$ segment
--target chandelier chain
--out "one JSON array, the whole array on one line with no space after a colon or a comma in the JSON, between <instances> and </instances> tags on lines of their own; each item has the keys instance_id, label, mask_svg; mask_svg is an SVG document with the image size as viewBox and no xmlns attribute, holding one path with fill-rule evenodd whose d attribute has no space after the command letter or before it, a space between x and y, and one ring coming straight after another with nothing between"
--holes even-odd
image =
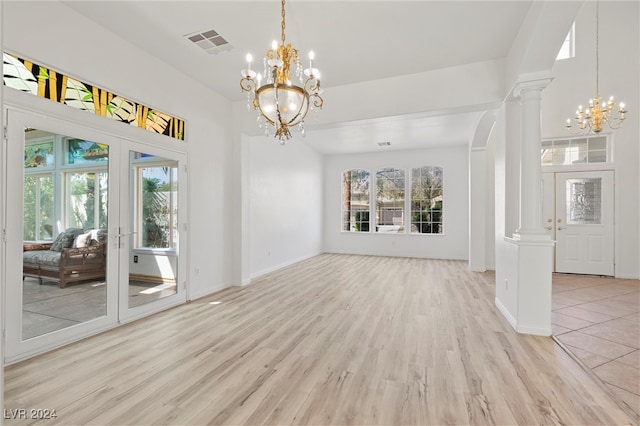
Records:
<instances>
[{"instance_id":1,"label":"chandelier chain","mask_svg":"<svg viewBox=\"0 0 640 426\"><path fill-rule=\"evenodd\" d=\"M572 120L568 118L565 126L567 130L574 134L586 135L592 132L596 134L600 133L606 124L611 129L617 129L621 127L625 119L627 111L623 102L620 102L617 107L612 95L608 100L602 101L599 91L599 7L600 0L596 0L595 16L595 54L596 76L596 94L595 98L589 100L589 105L585 108L581 105L578 106L574 120L578 126L576 131L572 131Z\"/></svg>"},{"instance_id":2,"label":"chandelier chain","mask_svg":"<svg viewBox=\"0 0 640 426\"><path fill-rule=\"evenodd\" d=\"M281 12L282 19L281 26L281 37L283 47L285 44L285 0L282 0L281 5L282 5Z\"/></svg>"},{"instance_id":3,"label":"chandelier chain","mask_svg":"<svg viewBox=\"0 0 640 426\"><path fill-rule=\"evenodd\" d=\"M599 96L599 0L597 0L596 3L596 96Z\"/></svg>"}]
</instances>

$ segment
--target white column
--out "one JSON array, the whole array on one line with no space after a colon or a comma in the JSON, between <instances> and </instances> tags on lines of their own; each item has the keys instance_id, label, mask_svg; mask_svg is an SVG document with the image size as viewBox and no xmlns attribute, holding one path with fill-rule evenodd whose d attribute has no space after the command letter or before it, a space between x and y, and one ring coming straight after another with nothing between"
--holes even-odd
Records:
<instances>
[{"instance_id":1,"label":"white column","mask_svg":"<svg viewBox=\"0 0 640 426\"><path fill-rule=\"evenodd\" d=\"M528 78L524 77L516 86L512 95L520 99L520 119L518 124L520 129L519 146L520 150L519 215L519 227L511 238L504 238L508 245L505 249L512 262L501 275L505 283L497 282L498 289L496 299L497 306L518 332L522 333L547 336L551 334L552 269L554 243L544 229L542 211L541 141L541 92L550 82L552 78Z\"/></svg>"},{"instance_id":2,"label":"white column","mask_svg":"<svg viewBox=\"0 0 640 426\"><path fill-rule=\"evenodd\" d=\"M550 240L549 236L544 229L542 211L541 141L541 92L550 83L551 78L518 83L514 92L515 96L520 97L521 113L520 167L520 210L519 227L514 235L516 240Z\"/></svg>"},{"instance_id":3,"label":"white column","mask_svg":"<svg viewBox=\"0 0 640 426\"><path fill-rule=\"evenodd\" d=\"M4 335L3 331L5 327L4 315L4 305L6 298L6 278L5 273L6 269L5 264L4 242L0 241L0 267L2 271L0 274L0 409L4 410ZM3 83L0 83L0 143L3 147L0 153L0 176L4 176L5 171L4 166L4 148L7 144L3 140L4 116L3 87ZM0 187L0 228L4 228L5 220L3 213L6 201L6 194L3 187ZM3 1L0 1L0 28L3 28ZM3 31L0 29L0 51L4 52L2 36ZM0 419L0 425L3 425L3 415ZM3 65L0 64L0 71L3 71Z\"/></svg>"}]
</instances>

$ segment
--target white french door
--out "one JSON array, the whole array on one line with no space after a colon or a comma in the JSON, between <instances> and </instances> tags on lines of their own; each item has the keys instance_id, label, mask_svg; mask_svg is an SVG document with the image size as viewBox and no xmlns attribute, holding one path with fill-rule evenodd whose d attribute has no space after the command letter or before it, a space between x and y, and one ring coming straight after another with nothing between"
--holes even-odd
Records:
<instances>
[{"instance_id":1,"label":"white french door","mask_svg":"<svg viewBox=\"0 0 640 426\"><path fill-rule=\"evenodd\" d=\"M118 234L119 256L119 319L125 321L145 316L164 308L186 302L186 258L181 247L186 247L186 166L186 155L160 148L131 141L123 141L120 157L121 195L118 228L112 231Z\"/></svg>"},{"instance_id":2,"label":"white french door","mask_svg":"<svg viewBox=\"0 0 640 426\"><path fill-rule=\"evenodd\" d=\"M10 182L6 182L7 209L6 222L6 331L5 362L10 363L66 344L186 301L186 161L186 154L146 143L126 139L64 119L10 108L7 115L8 136L6 166ZM77 256L77 266L67 268L69 273L63 280L56 272L56 261L61 262L62 254L58 255L49 249L56 238L70 230L86 237L103 250L85 257L76 237L66 247ZM101 264L88 264L99 261L101 255L104 260ZM36 265L49 265L41 269Z\"/></svg>"},{"instance_id":3,"label":"white french door","mask_svg":"<svg viewBox=\"0 0 640 426\"><path fill-rule=\"evenodd\" d=\"M556 240L555 257L555 272L613 276L615 272L614 267L614 171L608 171L592 171L545 173L543 177L545 195L543 205L547 232Z\"/></svg>"}]
</instances>

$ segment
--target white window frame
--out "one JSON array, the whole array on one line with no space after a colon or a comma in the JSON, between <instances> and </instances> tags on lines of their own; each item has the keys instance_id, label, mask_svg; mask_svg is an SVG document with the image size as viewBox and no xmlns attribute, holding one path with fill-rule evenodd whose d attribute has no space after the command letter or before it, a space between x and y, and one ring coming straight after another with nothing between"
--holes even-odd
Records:
<instances>
[{"instance_id":1,"label":"white window frame","mask_svg":"<svg viewBox=\"0 0 640 426\"><path fill-rule=\"evenodd\" d=\"M134 230L134 243L133 250L138 253L147 252L152 252L155 254L168 254L175 253L178 242L177 239L177 228L178 224L176 206L177 201L173 196L169 196L169 221L171 228L169 235L168 247L147 247L142 245L143 231L143 169L165 167L172 169L176 169L176 174L178 173L176 161L150 157L133 160L134 176L135 176L134 189L135 198L133 203L135 211L133 216L134 220L133 228ZM173 172L168 174L170 187L178 183L173 181Z\"/></svg>"},{"instance_id":2,"label":"white window frame","mask_svg":"<svg viewBox=\"0 0 640 426\"><path fill-rule=\"evenodd\" d=\"M365 168L352 168L342 171L340 180L341 188L340 192L341 196L340 211L341 215L340 220L340 232L357 234L364 233L403 235L440 236L445 234L444 193L444 167L440 165L422 165L420 166L403 168L401 167L379 167L375 171ZM412 176L413 170L425 168L426 167L442 169L442 203L441 232L437 233L431 233L411 232L412 218L412 188L413 180ZM369 231L344 230L344 216L345 212L343 203L344 197L344 174L356 170L361 170L369 173ZM378 212L377 189L378 172L382 170L390 170L390 169L402 171L404 175L404 198L402 204L393 208L402 210L402 217L401 224L387 225L381 226L397 226L397 230L380 231L377 214ZM411 172L411 176L407 175Z\"/></svg>"},{"instance_id":3,"label":"white window frame","mask_svg":"<svg viewBox=\"0 0 640 426\"><path fill-rule=\"evenodd\" d=\"M372 231L371 214L371 201L372 175L371 171L363 168L352 168L343 171L341 175L341 216L340 222L341 232L356 233L367 233ZM346 211L344 209L344 184L345 174L354 172L355 171L363 171L368 173L369 186L367 192L367 203L366 210L355 210L351 208L351 198L350 201L349 211L350 223L350 230L344 230L344 220ZM355 219L355 213L361 211L366 211L369 215L369 221L368 219L369 228L367 231L363 231L354 229Z\"/></svg>"},{"instance_id":4,"label":"white window frame","mask_svg":"<svg viewBox=\"0 0 640 426\"><path fill-rule=\"evenodd\" d=\"M411 178L409 184L409 188L408 193L411 194L409 198L409 228L408 232L413 235L440 235L444 234L444 167L435 165L426 165L422 166L411 168ZM436 223L440 223L440 232L413 232L413 214L414 212L412 207L414 199L413 196L413 174L414 170L421 170L423 169L440 169L442 177L441 188L441 198L442 196L441 205L442 203L441 212L441 218L440 222L435 222ZM431 221L432 225L434 222Z\"/></svg>"},{"instance_id":5,"label":"white window frame","mask_svg":"<svg viewBox=\"0 0 640 426\"><path fill-rule=\"evenodd\" d=\"M600 167L612 164L611 139L611 135L606 133L601 133L582 136L565 137L557 138L546 138L541 140L541 165L543 169L548 171L552 168L560 168L591 167ZM579 141L582 140L587 140L587 161L589 152L597 152L604 151L605 155L605 162L575 162L571 164L553 164L553 150L556 142L562 142L563 144L568 141ZM589 141L597 138L605 138L605 149L589 149ZM551 164L544 164L545 149L550 149L543 146L550 142L552 143L551 150L552 159Z\"/></svg>"},{"instance_id":6,"label":"white window frame","mask_svg":"<svg viewBox=\"0 0 640 426\"><path fill-rule=\"evenodd\" d=\"M406 234L406 219L407 179L407 174L405 168L389 167L381 167L374 172L374 191L372 191L374 200L373 209L373 213L375 229L373 230L377 233L386 234L392 233L395 234ZM386 210L396 210L400 209L402 213L401 220L398 225L394 220L391 225L382 225L379 221L383 218L378 216L378 211L382 216L382 210L379 210L378 205L377 189L378 185L378 174L386 170L395 172L399 171L402 172L403 185L402 189L404 193L400 206L387 207Z\"/></svg>"},{"instance_id":7,"label":"white window frame","mask_svg":"<svg viewBox=\"0 0 640 426\"><path fill-rule=\"evenodd\" d=\"M574 58L575 56L575 21L574 21L564 41L557 54L556 61Z\"/></svg>"}]
</instances>

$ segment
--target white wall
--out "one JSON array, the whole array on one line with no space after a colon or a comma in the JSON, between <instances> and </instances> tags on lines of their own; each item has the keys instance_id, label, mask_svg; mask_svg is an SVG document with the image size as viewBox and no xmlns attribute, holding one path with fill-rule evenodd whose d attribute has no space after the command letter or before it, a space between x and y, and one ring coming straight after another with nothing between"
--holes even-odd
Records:
<instances>
[{"instance_id":1,"label":"white wall","mask_svg":"<svg viewBox=\"0 0 640 426\"><path fill-rule=\"evenodd\" d=\"M176 280L178 270L177 257L173 255L164 253L150 253L149 250L142 250L130 249L129 261L129 274L140 275L147 277L160 278L168 280ZM133 261L134 256L137 256L138 262Z\"/></svg>"},{"instance_id":2,"label":"white wall","mask_svg":"<svg viewBox=\"0 0 640 426\"><path fill-rule=\"evenodd\" d=\"M324 244L326 252L429 258L468 259L469 212L468 145L451 146L420 150L392 151L381 153L376 153L330 156L325 157L325 181L324 216L325 223ZM443 211L444 233L440 235L385 234L341 232L342 211L342 175L344 171L357 168L370 170L373 175L378 168L390 167L406 169L405 176L410 177L410 169L427 165L440 166L444 168L443 182L444 186Z\"/></svg>"},{"instance_id":3,"label":"white wall","mask_svg":"<svg viewBox=\"0 0 640 426\"><path fill-rule=\"evenodd\" d=\"M261 136L249 138L249 189L250 216L249 221L250 273L252 278L313 256L322 253L322 231L323 157L296 138L289 140L285 146L280 146L277 140L272 137Z\"/></svg>"},{"instance_id":4,"label":"white wall","mask_svg":"<svg viewBox=\"0 0 640 426\"><path fill-rule=\"evenodd\" d=\"M230 192L226 168L232 167L230 144L231 103L220 96L107 30L94 24L90 26L90 30L78 32L78 26L60 24L71 22L86 22L85 18L60 2L5 2L3 25L5 50L12 52L150 106L182 118L186 121L186 143L167 139L168 144L185 144L189 163L189 241L190 297L195 298L212 292L232 283L232 272L227 250L232 240L232 228L224 226L233 215L230 204L223 201ZM197 277L193 272L196 268L201 272Z\"/></svg>"},{"instance_id":5,"label":"white wall","mask_svg":"<svg viewBox=\"0 0 640 426\"><path fill-rule=\"evenodd\" d=\"M640 148L640 63L639 2L607 2L600 3L600 93L603 98L613 95L620 101L624 101L630 111L623 127L614 131L604 130L612 135L612 151L615 170L615 219L616 225L615 242L616 277L640 278L640 248L638 244L640 237L640 202L638 188L640 181L638 162ZM542 138L566 137L570 136L564 127L566 118L571 117L579 104L587 105L589 99L595 97L595 2L585 2L576 19L576 57L556 62L553 68L555 79L543 92Z\"/></svg>"}]
</instances>

